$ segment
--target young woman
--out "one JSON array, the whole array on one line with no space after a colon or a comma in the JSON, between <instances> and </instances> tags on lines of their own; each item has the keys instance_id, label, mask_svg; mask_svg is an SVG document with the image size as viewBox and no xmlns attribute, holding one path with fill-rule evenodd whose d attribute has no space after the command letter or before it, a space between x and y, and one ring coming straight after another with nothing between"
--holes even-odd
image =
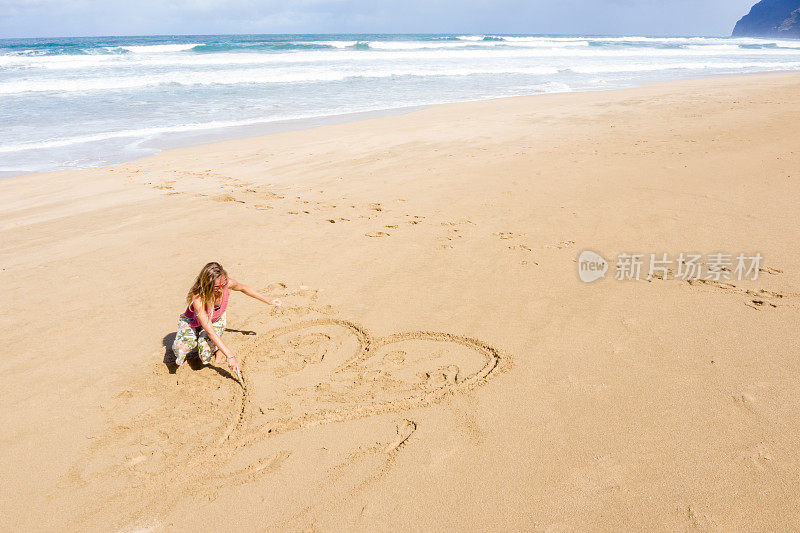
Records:
<instances>
[{"instance_id":1,"label":"young woman","mask_svg":"<svg viewBox=\"0 0 800 533\"><path fill-rule=\"evenodd\" d=\"M216 351L216 364L221 365L223 354L227 359L228 367L238 374L239 370L238 363L234 355L221 339L221 335L226 326L226 312L230 290L238 291L263 302L276 306L280 306L280 300L270 300L251 288L228 277L227 273L219 263L213 262L206 264L197 277L187 296L188 305L184 313L180 316L177 333L173 345L173 349L178 367L182 366L189 352L196 348L203 364L209 364Z\"/></svg>"}]
</instances>

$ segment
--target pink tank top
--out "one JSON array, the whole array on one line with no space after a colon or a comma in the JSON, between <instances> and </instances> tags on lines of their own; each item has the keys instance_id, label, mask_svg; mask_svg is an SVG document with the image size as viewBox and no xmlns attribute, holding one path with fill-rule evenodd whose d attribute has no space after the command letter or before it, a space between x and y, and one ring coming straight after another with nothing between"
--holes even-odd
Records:
<instances>
[{"instance_id":1,"label":"pink tank top","mask_svg":"<svg viewBox=\"0 0 800 533\"><path fill-rule=\"evenodd\" d=\"M225 312L227 307L229 294L229 288L227 283L222 292L222 300L220 305L215 307L212 315L211 316L211 323L216 322ZM182 316L190 319L190 327L201 327L195 312L191 303L190 303Z\"/></svg>"}]
</instances>

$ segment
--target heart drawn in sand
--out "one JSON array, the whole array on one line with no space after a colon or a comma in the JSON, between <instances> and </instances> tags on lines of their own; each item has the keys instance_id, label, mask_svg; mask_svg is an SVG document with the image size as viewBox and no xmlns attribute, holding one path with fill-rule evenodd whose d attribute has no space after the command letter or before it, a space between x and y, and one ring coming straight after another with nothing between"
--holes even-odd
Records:
<instances>
[{"instance_id":1,"label":"heart drawn in sand","mask_svg":"<svg viewBox=\"0 0 800 533\"><path fill-rule=\"evenodd\" d=\"M466 391L483 382L507 360L498 350L477 340L445 333L419 331L374 338L362 327L349 321L330 319L319 319L278 328L256 338L242 347L243 360L244 391L240 416L223 436L223 441L235 433L246 441L305 427L354 419L381 413L401 411L434 403L447 395Z\"/></svg>"},{"instance_id":2,"label":"heart drawn in sand","mask_svg":"<svg viewBox=\"0 0 800 533\"><path fill-rule=\"evenodd\" d=\"M90 520L109 499L104 480L121 480L112 496L120 502L119 526L124 528L158 515L164 509L163 486L184 497L207 498L228 486L253 482L283 464L293 452L262 443L271 436L295 430L428 406L451 395L468 391L509 365L511 360L496 349L477 340L445 333L420 331L375 338L360 325L344 320L322 318L280 327L247 339L237 348L242 364L243 386L220 383L212 373L195 376L180 387L164 388L165 382L148 375L139 399L131 398L134 394L120 395L108 409L115 419L111 429L91 442L94 452L75 464L64 481L71 491L84 490L97 505L87 507L82 520ZM398 421L395 441L359 449L358 453L389 462L417 427L413 420ZM192 413L176 427L174 413ZM229 410L229 416L220 416L219 409ZM131 408L139 414L132 417L128 414ZM94 492L98 486L103 498ZM128 489L137 486L135 495Z\"/></svg>"}]
</instances>

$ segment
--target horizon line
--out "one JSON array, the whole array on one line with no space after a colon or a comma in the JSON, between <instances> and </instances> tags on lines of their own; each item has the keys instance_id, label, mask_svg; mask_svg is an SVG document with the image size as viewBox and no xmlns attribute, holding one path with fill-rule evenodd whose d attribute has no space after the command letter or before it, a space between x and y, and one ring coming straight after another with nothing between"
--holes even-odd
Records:
<instances>
[{"instance_id":1,"label":"horizon line","mask_svg":"<svg viewBox=\"0 0 800 533\"><path fill-rule=\"evenodd\" d=\"M509 36L573 37L638 37L661 38L691 38L700 37L723 38L732 38L732 35L714 34L644 34L622 33L532 33L476 32L348 32L344 33L332 32L297 33L271 33L212 33L158 34L117 34L95 35L48 35L32 37L0 37L0 41L13 40L40 39L108 38L134 37L220 37L253 36L297 36L320 35L336 35L349 36L353 35L392 36L430 35ZM763 38L767 40L783 40L774 38L769 39ZM758 39L760 37L747 37Z\"/></svg>"}]
</instances>

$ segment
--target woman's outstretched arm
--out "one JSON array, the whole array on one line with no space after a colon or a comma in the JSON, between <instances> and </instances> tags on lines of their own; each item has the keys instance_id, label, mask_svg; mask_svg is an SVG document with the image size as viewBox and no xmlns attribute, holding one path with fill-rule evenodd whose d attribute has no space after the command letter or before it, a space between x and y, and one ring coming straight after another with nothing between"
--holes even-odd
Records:
<instances>
[{"instance_id":1,"label":"woman's outstretched arm","mask_svg":"<svg viewBox=\"0 0 800 533\"><path fill-rule=\"evenodd\" d=\"M233 354L224 343L213 327L212 323L207 314L206 310L202 304L200 298L196 297L191 301L198 321L210 339L219 350L225 355L228 360L228 364L231 369L238 368L238 362Z\"/></svg>"},{"instance_id":2,"label":"woman's outstretched arm","mask_svg":"<svg viewBox=\"0 0 800 533\"><path fill-rule=\"evenodd\" d=\"M276 299L269 299L255 290L248 286L229 278L229 281L228 281L230 289L241 292L251 297L268 304L273 305L280 305L280 300Z\"/></svg>"}]
</instances>

